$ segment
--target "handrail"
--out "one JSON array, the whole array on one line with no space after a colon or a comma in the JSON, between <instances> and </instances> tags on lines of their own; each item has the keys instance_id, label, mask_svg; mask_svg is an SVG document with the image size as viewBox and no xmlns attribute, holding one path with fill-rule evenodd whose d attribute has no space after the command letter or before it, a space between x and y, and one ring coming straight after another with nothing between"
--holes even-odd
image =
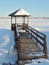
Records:
<instances>
[{"instance_id":1,"label":"handrail","mask_svg":"<svg viewBox=\"0 0 49 65\"><path fill-rule=\"evenodd\" d=\"M30 28L35 31L39 33L40 34L45 36L46 35L37 30L33 28L29 27Z\"/></svg>"},{"instance_id":2,"label":"handrail","mask_svg":"<svg viewBox=\"0 0 49 65\"><path fill-rule=\"evenodd\" d=\"M38 40L34 35L29 32L30 31L26 29L27 32L38 42L43 46L44 46L41 41Z\"/></svg>"},{"instance_id":3,"label":"handrail","mask_svg":"<svg viewBox=\"0 0 49 65\"><path fill-rule=\"evenodd\" d=\"M46 35L40 32L35 29L28 26L27 27L25 26L26 31L36 40L36 44L38 45L38 43L43 47L43 51L47 59L47 50L46 39Z\"/></svg>"},{"instance_id":4,"label":"handrail","mask_svg":"<svg viewBox=\"0 0 49 65\"><path fill-rule=\"evenodd\" d=\"M40 34L35 33L38 31L34 32L33 30L29 29L29 30L39 37L40 37L40 39L44 40L44 37L40 36L38 35Z\"/></svg>"},{"instance_id":5,"label":"handrail","mask_svg":"<svg viewBox=\"0 0 49 65\"><path fill-rule=\"evenodd\" d=\"M40 32L35 29L28 26L25 26L24 24L24 28L31 36L33 38L36 40L36 45L40 44L43 48L43 51L45 55L45 58L47 58L47 50L46 39L46 35ZM16 33L18 32L15 24L12 25L12 30L14 30L15 36L15 42L16 40L16 39L17 34L19 38L19 35Z\"/></svg>"}]
</instances>

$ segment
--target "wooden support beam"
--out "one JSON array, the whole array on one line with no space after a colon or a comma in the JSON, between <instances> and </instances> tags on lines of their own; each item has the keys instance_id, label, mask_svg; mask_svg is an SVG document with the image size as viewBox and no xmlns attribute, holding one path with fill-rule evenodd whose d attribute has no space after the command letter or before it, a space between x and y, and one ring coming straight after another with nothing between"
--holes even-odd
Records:
<instances>
[{"instance_id":1,"label":"wooden support beam","mask_svg":"<svg viewBox=\"0 0 49 65\"><path fill-rule=\"evenodd\" d=\"M11 25L12 23L12 16L11 18Z\"/></svg>"},{"instance_id":2,"label":"wooden support beam","mask_svg":"<svg viewBox=\"0 0 49 65\"><path fill-rule=\"evenodd\" d=\"M15 18L15 26L16 24L16 16Z\"/></svg>"},{"instance_id":3,"label":"wooden support beam","mask_svg":"<svg viewBox=\"0 0 49 65\"><path fill-rule=\"evenodd\" d=\"M23 17L23 25L25 22L25 17Z\"/></svg>"},{"instance_id":4,"label":"wooden support beam","mask_svg":"<svg viewBox=\"0 0 49 65\"><path fill-rule=\"evenodd\" d=\"M29 17L27 17L27 25L29 25Z\"/></svg>"},{"instance_id":5,"label":"wooden support beam","mask_svg":"<svg viewBox=\"0 0 49 65\"><path fill-rule=\"evenodd\" d=\"M11 18L11 31L12 29L12 16Z\"/></svg>"},{"instance_id":6,"label":"wooden support beam","mask_svg":"<svg viewBox=\"0 0 49 65\"><path fill-rule=\"evenodd\" d=\"M47 59L47 50L46 39L46 34L44 37L44 52L46 56Z\"/></svg>"}]
</instances>

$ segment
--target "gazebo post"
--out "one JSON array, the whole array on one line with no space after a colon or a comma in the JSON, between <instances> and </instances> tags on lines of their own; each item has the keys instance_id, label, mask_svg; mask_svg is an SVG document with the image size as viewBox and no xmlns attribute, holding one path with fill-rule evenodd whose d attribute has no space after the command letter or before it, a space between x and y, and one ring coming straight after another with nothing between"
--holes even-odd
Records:
<instances>
[{"instance_id":1,"label":"gazebo post","mask_svg":"<svg viewBox=\"0 0 49 65\"><path fill-rule=\"evenodd\" d=\"M11 26L12 24L12 16L11 18Z\"/></svg>"},{"instance_id":2,"label":"gazebo post","mask_svg":"<svg viewBox=\"0 0 49 65\"><path fill-rule=\"evenodd\" d=\"M29 24L29 17L27 17L27 27Z\"/></svg>"},{"instance_id":3,"label":"gazebo post","mask_svg":"<svg viewBox=\"0 0 49 65\"><path fill-rule=\"evenodd\" d=\"M11 17L11 30L12 28L12 15Z\"/></svg>"},{"instance_id":4,"label":"gazebo post","mask_svg":"<svg viewBox=\"0 0 49 65\"><path fill-rule=\"evenodd\" d=\"M25 17L23 17L23 22L25 25Z\"/></svg>"},{"instance_id":5,"label":"gazebo post","mask_svg":"<svg viewBox=\"0 0 49 65\"><path fill-rule=\"evenodd\" d=\"M16 16L15 18L15 26L16 24Z\"/></svg>"},{"instance_id":6,"label":"gazebo post","mask_svg":"<svg viewBox=\"0 0 49 65\"><path fill-rule=\"evenodd\" d=\"M14 25L15 35L16 33L16 18L15 16L15 21Z\"/></svg>"},{"instance_id":7,"label":"gazebo post","mask_svg":"<svg viewBox=\"0 0 49 65\"><path fill-rule=\"evenodd\" d=\"M23 27L24 29L25 21L25 16L23 16Z\"/></svg>"}]
</instances>

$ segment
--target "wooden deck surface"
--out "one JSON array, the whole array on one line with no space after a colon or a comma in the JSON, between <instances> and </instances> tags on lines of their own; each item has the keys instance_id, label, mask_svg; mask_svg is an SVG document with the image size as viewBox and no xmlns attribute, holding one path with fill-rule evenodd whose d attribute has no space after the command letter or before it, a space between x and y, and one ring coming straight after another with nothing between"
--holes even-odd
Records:
<instances>
[{"instance_id":1,"label":"wooden deck surface","mask_svg":"<svg viewBox=\"0 0 49 65\"><path fill-rule=\"evenodd\" d=\"M21 31L20 36L20 52L19 56L20 62L19 60L19 65L24 65L29 63L31 62L27 62L26 59L28 60L34 58L32 57L37 56L35 55L41 52L41 49L35 44L37 43L34 43L33 39L30 38L32 37L28 37L30 36L26 33L22 33Z\"/></svg>"},{"instance_id":2,"label":"wooden deck surface","mask_svg":"<svg viewBox=\"0 0 49 65\"><path fill-rule=\"evenodd\" d=\"M35 54L40 52L41 51L37 45L32 41L34 40L30 38L32 37L28 37L30 36L26 33L22 33L21 31L20 36L20 57L18 58L23 59L28 59L33 57L31 56L35 56Z\"/></svg>"}]
</instances>

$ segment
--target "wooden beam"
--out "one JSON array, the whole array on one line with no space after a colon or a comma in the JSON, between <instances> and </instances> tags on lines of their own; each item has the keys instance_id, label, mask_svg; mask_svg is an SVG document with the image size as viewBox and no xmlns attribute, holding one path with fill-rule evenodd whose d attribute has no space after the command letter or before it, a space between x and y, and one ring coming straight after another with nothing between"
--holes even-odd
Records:
<instances>
[{"instance_id":1,"label":"wooden beam","mask_svg":"<svg viewBox=\"0 0 49 65\"><path fill-rule=\"evenodd\" d=\"M23 17L23 23L25 23L25 17Z\"/></svg>"},{"instance_id":2,"label":"wooden beam","mask_svg":"<svg viewBox=\"0 0 49 65\"><path fill-rule=\"evenodd\" d=\"M29 17L27 17L27 25L29 25Z\"/></svg>"},{"instance_id":3,"label":"wooden beam","mask_svg":"<svg viewBox=\"0 0 49 65\"><path fill-rule=\"evenodd\" d=\"M12 24L12 16L11 18L11 26Z\"/></svg>"},{"instance_id":4,"label":"wooden beam","mask_svg":"<svg viewBox=\"0 0 49 65\"><path fill-rule=\"evenodd\" d=\"M16 16L15 18L15 26L16 24Z\"/></svg>"},{"instance_id":5,"label":"wooden beam","mask_svg":"<svg viewBox=\"0 0 49 65\"><path fill-rule=\"evenodd\" d=\"M11 18L11 31L12 29L12 16Z\"/></svg>"}]
</instances>

